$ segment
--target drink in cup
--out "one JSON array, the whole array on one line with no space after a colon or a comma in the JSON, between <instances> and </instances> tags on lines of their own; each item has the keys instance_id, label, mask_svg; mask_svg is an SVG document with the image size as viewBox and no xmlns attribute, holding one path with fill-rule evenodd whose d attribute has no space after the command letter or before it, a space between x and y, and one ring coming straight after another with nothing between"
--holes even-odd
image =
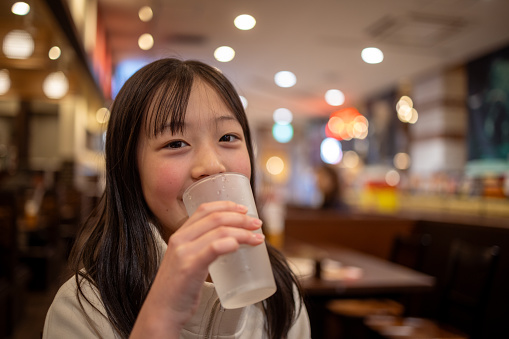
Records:
<instances>
[{"instance_id":1,"label":"drink in cup","mask_svg":"<svg viewBox=\"0 0 509 339\"><path fill-rule=\"evenodd\" d=\"M265 243L256 246L242 245L236 252L222 255L209 266L209 272L222 305L226 309L240 308L266 299L276 291L276 286ZM191 185L183 194L183 200L189 217L202 203L221 200L231 201L248 207L247 215L258 218L257 211L249 180L246 176L238 173L221 173L209 176ZM252 232L261 233L260 229Z\"/></svg>"}]
</instances>

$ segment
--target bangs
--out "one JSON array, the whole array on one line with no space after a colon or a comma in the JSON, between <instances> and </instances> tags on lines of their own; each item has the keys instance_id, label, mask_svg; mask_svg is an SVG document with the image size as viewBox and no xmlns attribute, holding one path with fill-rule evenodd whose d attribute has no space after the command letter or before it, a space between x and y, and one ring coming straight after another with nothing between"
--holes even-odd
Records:
<instances>
[{"instance_id":1,"label":"bangs","mask_svg":"<svg viewBox=\"0 0 509 339\"><path fill-rule=\"evenodd\" d=\"M180 72L169 79L165 79L161 82L159 87L153 91L153 95L149 99L149 103L144 113L145 119L145 131L149 137L154 137L168 129L173 133L179 132L183 132L186 111L193 83L194 75L190 72Z\"/></svg>"}]
</instances>

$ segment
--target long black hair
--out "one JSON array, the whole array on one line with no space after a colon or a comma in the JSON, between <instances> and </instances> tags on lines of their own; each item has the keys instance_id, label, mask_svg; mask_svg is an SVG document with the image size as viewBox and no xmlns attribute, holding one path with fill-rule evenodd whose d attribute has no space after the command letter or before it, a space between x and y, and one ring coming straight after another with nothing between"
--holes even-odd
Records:
<instances>
[{"instance_id":1,"label":"long black hair","mask_svg":"<svg viewBox=\"0 0 509 339\"><path fill-rule=\"evenodd\" d=\"M77 298L89 302L80 287L82 278L94 285L99 292L110 322L117 332L124 338L128 337L158 269L160 254L157 249L157 241L151 228L150 223L161 229L143 197L136 158L139 133L145 133L154 136L161 132L169 120L172 133L182 128L193 82L198 78L207 83L216 91L233 113L243 129L251 164L251 185L254 189L254 158L251 137L246 114L239 97L233 86L220 71L199 61L172 59L168 58L153 62L142 68L126 81L112 105L106 136L106 185L104 193L97 207L81 228L71 255L71 263L78 285ZM277 339L285 338L302 305L302 298L294 299L294 291L298 284L283 255L267 243L278 291L263 303L266 316L266 329L270 338Z\"/></svg>"}]
</instances>

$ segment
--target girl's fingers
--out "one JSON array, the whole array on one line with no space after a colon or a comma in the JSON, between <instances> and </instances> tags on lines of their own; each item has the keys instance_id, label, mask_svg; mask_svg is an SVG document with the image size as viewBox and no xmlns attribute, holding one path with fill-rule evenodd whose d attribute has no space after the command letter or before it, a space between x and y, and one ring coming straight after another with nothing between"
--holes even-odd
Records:
<instances>
[{"instance_id":1,"label":"girl's fingers","mask_svg":"<svg viewBox=\"0 0 509 339\"><path fill-rule=\"evenodd\" d=\"M215 212L223 212L227 211L239 213L246 214L248 210L246 206L235 203L231 201L216 201L212 202L206 203L200 205L196 210L190 217L189 219L191 222L202 218L205 216Z\"/></svg>"},{"instance_id":2,"label":"girl's fingers","mask_svg":"<svg viewBox=\"0 0 509 339\"><path fill-rule=\"evenodd\" d=\"M221 202L226 204L202 204L199 208L183 225L174 235L180 242L192 241L200 237L204 234L222 226L227 226L246 229L249 230L255 230L261 227L262 223L260 219L249 216L245 213L245 208L242 208L243 206L228 202Z\"/></svg>"},{"instance_id":3,"label":"girl's fingers","mask_svg":"<svg viewBox=\"0 0 509 339\"><path fill-rule=\"evenodd\" d=\"M265 236L261 233L256 233L240 228L221 226L190 242L182 242L173 234L169 241L169 248L174 249L177 255L182 260L198 260L200 267L206 267L220 255L233 252L241 245L246 245L255 246L263 243Z\"/></svg>"}]
</instances>

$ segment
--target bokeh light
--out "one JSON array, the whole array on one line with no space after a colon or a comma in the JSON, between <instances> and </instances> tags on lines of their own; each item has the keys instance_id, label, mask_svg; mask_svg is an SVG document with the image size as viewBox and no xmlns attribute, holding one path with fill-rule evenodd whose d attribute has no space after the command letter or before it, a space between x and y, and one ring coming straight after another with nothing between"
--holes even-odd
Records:
<instances>
[{"instance_id":1,"label":"bokeh light","mask_svg":"<svg viewBox=\"0 0 509 339\"><path fill-rule=\"evenodd\" d=\"M390 170L386 173L385 178L385 180L388 186L396 186L398 185L400 181L400 177L399 173L395 170Z\"/></svg>"},{"instance_id":2,"label":"bokeh light","mask_svg":"<svg viewBox=\"0 0 509 339\"><path fill-rule=\"evenodd\" d=\"M321 142L320 149L320 155L323 162L330 164L336 164L340 162L343 156L341 143L337 139L331 138L326 138Z\"/></svg>"},{"instance_id":3,"label":"bokeh light","mask_svg":"<svg viewBox=\"0 0 509 339\"><path fill-rule=\"evenodd\" d=\"M61 55L61 50L58 46L54 46L52 47L51 47L48 53L48 57L52 60L57 60Z\"/></svg>"},{"instance_id":4,"label":"bokeh light","mask_svg":"<svg viewBox=\"0 0 509 339\"><path fill-rule=\"evenodd\" d=\"M293 137L294 132L291 124L282 124L276 123L273 125L272 132L273 136L275 140L281 143L288 143Z\"/></svg>"},{"instance_id":5,"label":"bokeh light","mask_svg":"<svg viewBox=\"0 0 509 339\"><path fill-rule=\"evenodd\" d=\"M277 73L276 73L274 77L274 80L276 84L280 87L286 88L293 87L296 83L297 80L295 74L289 71L281 71Z\"/></svg>"},{"instance_id":6,"label":"bokeh light","mask_svg":"<svg viewBox=\"0 0 509 339\"><path fill-rule=\"evenodd\" d=\"M325 133L327 137L332 137L341 140L350 140L354 138L359 139L365 139L368 134L368 120L353 107L349 107L332 113L325 127Z\"/></svg>"},{"instance_id":7,"label":"bokeh light","mask_svg":"<svg viewBox=\"0 0 509 339\"><path fill-rule=\"evenodd\" d=\"M228 46L221 46L216 49L214 53L214 57L219 61L222 62L227 62L231 61L235 57L235 53L234 49Z\"/></svg>"},{"instance_id":8,"label":"bokeh light","mask_svg":"<svg viewBox=\"0 0 509 339\"><path fill-rule=\"evenodd\" d=\"M234 20L234 24L238 29L243 30L249 30L253 28L256 24L256 20L253 16L246 14L245 14L237 16Z\"/></svg>"},{"instance_id":9,"label":"bokeh light","mask_svg":"<svg viewBox=\"0 0 509 339\"><path fill-rule=\"evenodd\" d=\"M18 15L22 16L27 15L30 11L30 7L28 3L24 2L17 2L13 4L11 8L12 13Z\"/></svg>"},{"instance_id":10,"label":"bokeh light","mask_svg":"<svg viewBox=\"0 0 509 339\"><path fill-rule=\"evenodd\" d=\"M398 117L399 120L406 123L410 123L413 124L417 122L418 118L418 114L417 110L413 107L413 102L411 98L407 96L402 96L399 100L396 105L396 109Z\"/></svg>"},{"instance_id":11,"label":"bokeh light","mask_svg":"<svg viewBox=\"0 0 509 339\"><path fill-rule=\"evenodd\" d=\"M383 52L379 49L375 47L367 47L369 48L364 48L361 53L361 58L362 56L363 61L369 64L377 64L382 62L384 58Z\"/></svg>"},{"instance_id":12,"label":"bokeh light","mask_svg":"<svg viewBox=\"0 0 509 339\"><path fill-rule=\"evenodd\" d=\"M43 91L46 96L51 99L59 99L66 95L68 91L69 87L68 79L63 72L60 71L51 73L47 76L43 82Z\"/></svg>"},{"instance_id":13,"label":"bokeh light","mask_svg":"<svg viewBox=\"0 0 509 339\"><path fill-rule=\"evenodd\" d=\"M289 109L285 108L279 108L274 111L273 116L273 120L277 123L282 125L289 124L291 123L293 119L293 115L291 111Z\"/></svg>"},{"instance_id":14,"label":"bokeh light","mask_svg":"<svg viewBox=\"0 0 509 339\"><path fill-rule=\"evenodd\" d=\"M33 38L30 33L24 30L13 30L8 33L4 37L2 49L5 56L12 59L27 59L33 54L35 46Z\"/></svg>"},{"instance_id":15,"label":"bokeh light","mask_svg":"<svg viewBox=\"0 0 509 339\"><path fill-rule=\"evenodd\" d=\"M151 7L149 6L145 6L141 7L138 13L140 20L144 22L149 22L153 17L153 12Z\"/></svg>"},{"instance_id":16,"label":"bokeh light","mask_svg":"<svg viewBox=\"0 0 509 339\"><path fill-rule=\"evenodd\" d=\"M402 153L397 153L394 157L393 161L394 165L397 169L404 170L408 169L410 167L411 161L410 156L406 153L400 152Z\"/></svg>"},{"instance_id":17,"label":"bokeh light","mask_svg":"<svg viewBox=\"0 0 509 339\"><path fill-rule=\"evenodd\" d=\"M282 173L285 167L284 162L281 158L277 156L273 156L268 159L266 163L266 168L269 173L273 175L278 175Z\"/></svg>"},{"instance_id":18,"label":"bokeh light","mask_svg":"<svg viewBox=\"0 0 509 339\"><path fill-rule=\"evenodd\" d=\"M347 168L354 168L358 166L360 161L359 156L355 151L354 151L351 150L344 153L342 161L343 166Z\"/></svg>"},{"instance_id":19,"label":"bokeh light","mask_svg":"<svg viewBox=\"0 0 509 339\"><path fill-rule=\"evenodd\" d=\"M325 95L325 99L328 104L332 106L338 106L342 105L345 101L345 97L342 91L341 91L337 89L331 89L327 91Z\"/></svg>"},{"instance_id":20,"label":"bokeh light","mask_svg":"<svg viewBox=\"0 0 509 339\"><path fill-rule=\"evenodd\" d=\"M139 37L138 42L139 48L143 50L149 50L153 47L154 43L154 40L152 35L148 33L144 33L146 34L143 34Z\"/></svg>"},{"instance_id":21,"label":"bokeh light","mask_svg":"<svg viewBox=\"0 0 509 339\"><path fill-rule=\"evenodd\" d=\"M96 121L102 124L107 123L109 120L110 116L110 112L106 107L102 107L96 111Z\"/></svg>"}]
</instances>

